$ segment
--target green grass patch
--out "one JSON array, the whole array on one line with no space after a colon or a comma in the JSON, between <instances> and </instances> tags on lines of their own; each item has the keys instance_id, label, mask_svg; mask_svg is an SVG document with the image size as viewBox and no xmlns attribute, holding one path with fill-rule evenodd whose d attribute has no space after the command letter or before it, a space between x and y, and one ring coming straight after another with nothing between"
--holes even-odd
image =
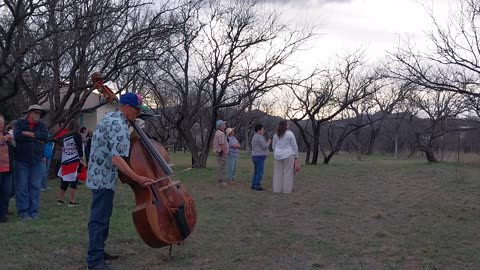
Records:
<instances>
[{"instance_id":1,"label":"green grass patch","mask_svg":"<svg viewBox=\"0 0 480 270\"><path fill-rule=\"evenodd\" d=\"M197 224L191 236L183 244L173 246L173 257L168 257L168 248L152 249L145 245L137 234L131 216L135 200L129 186L118 184L114 204L107 250L120 255L120 259L111 263L114 269L387 269L403 269L414 264L421 269L480 269L480 246L478 238L480 183L480 167L444 162L432 164L416 159L395 159L383 156L370 156L358 161L355 156L343 155L334 158L330 165L303 165L300 173L295 176L294 191L290 194L275 194L271 192L273 164L272 156L267 159L265 173L262 185L267 189L263 192L252 191L249 187L254 167L247 153L241 153L237 179L239 183L223 188L218 187L215 181L215 157L210 157L206 168L190 170L174 177L186 186L194 198L198 215ZM0 224L0 253L1 269L85 269L91 194L84 185L79 186L77 197L80 208L55 205L59 182L52 179L48 184L52 189L41 194L40 220L23 222L13 215L8 223ZM176 172L190 167L191 159L188 153L178 152L170 156ZM10 210L15 210L14 199Z\"/></svg>"}]
</instances>

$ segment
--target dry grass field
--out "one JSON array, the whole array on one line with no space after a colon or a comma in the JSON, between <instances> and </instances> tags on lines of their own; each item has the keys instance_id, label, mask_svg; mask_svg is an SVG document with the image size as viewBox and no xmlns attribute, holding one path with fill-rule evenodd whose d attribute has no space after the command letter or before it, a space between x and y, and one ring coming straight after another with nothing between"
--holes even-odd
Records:
<instances>
[{"instance_id":1,"label":"dry grass field","mask_svg":"<svg viewBox=\"0 0 480 270\"><path fill-rule=\"evenodd\" d=\"M266 190L261 192L251 190L249 184L253 166L247 155L241 155L238 184L219 189L214 182L214 157L210 158L208 168L192 170L177 177L189 188L196 202L198 214L197 226L192 234L183 244L173 247L173 257L168 257L168 249L150 249L137 236L130 213L134 206L133 195L128 186L119 184L107 246L108 252L120 255L120 260L110 262L113 269L171 269L230 269L380 269L480 269L480 169L472 156L469 163L459 166L453 162L428 163L422 159L395 159L380 156L368 157L360 162L348 155L335 157L330 165L304 166L295 181L293 194L275 194L271 193L272 157L268 158L263 185ZM12 215L10 223L0 224L0 269L86 269L87 227L89 213L90 193L83 185L78 188L80 207L55 206L55 196L59 185L56 180L50 180L49 185L54 188L43 193L39 221L22 222ZM177 153L170 155L177 171L189 166L189 154Z\"/></svg>"}]
</instances>

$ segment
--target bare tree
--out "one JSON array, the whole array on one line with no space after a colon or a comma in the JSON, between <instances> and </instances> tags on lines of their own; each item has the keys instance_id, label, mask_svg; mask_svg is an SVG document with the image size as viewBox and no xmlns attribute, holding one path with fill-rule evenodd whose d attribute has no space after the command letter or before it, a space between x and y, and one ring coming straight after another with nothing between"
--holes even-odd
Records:
<instances>
[{"instance_id":1,"label":"bare tree","mask_svg":"<svg viewBox=\"0 0 480 270\"><path fill-rule=\"evenodd\" d=\"M355 130L352 134L352 138L351 142L360 159L362 155L371 155L374 150L375 142L383 128L383 123L388 117L406 97L411 90L412 90L410 85L406 84L398 86L399 85L392 81L385 81L386 86L371 95L361 102L354 103L348 108L354 112L354 118L357 119L357 125L367 123L367 125L363 128Z\"/></svg>"},{"instance_id":2,"label":"bare tree","mask_svg":"<svg viewBox=\"0 0 480 270\"><path fill-rule=\"evenodd\" d=\"M410 133L411 129L406 127L412 114L410 109L411 107L409 103L407 98L406 98L398 103L392 114L387 117L380 134L387 140L387 146L383 149L388 153L393 153L394 157L398 159L399 151L403 149L403 145L406 144L406 138L410 137Z\"/></svg>"},{"instance_id":3,"label":"bare tree","mask_svg":"<svg viewBox=\"0 0 480 270\"><path fill-rule=\"evenodd\" d=\"M52 126L79 113L87 98L93 90L89 81L90 74L95 70L103 72L106 79L116 80L128 67L158 59L159 48L168 48L167 37L174 29L177 24L170 16L176 6L155 6L139 0L111 1L69 1L46 0L42 1L29 1L28 10L34 9L33 15L22 23L23 36L17 41L23 44L28 44L28 51L26 47L19 62L17 58L19 75L15 75L18 91L10 91L2 100L14 97L26 101L20 107L35 103L48 103L51 110L50 117ZM7 17L14 21L16 17L12 15ZM128 82L119 88L130 86ZM27 1L14 1L21 4ZM10 80L7 75L5 80Z\"/></svg>"},{"instance_id":4,"label":"bare tree","mask_svg":"<svg viewBox=\"0 0 480 270\"><path fill-rule=\"evenodd\" d=\"M24 88L30 81L28 77L24 76L25 72L37 66L39 63L29 63L28 54L43 40L50 34L29 27L34 21L43 16L42 10L45 6L47 1L39 0L20 0L16 1L10 0L5 0L0 2L0 9L2 12L0 15L0 89L1 87L0 97L1 111L13 118L20 113L22 108L19 108L15 105L24 103L24 98L13 99L24 90ZM36 102L36 96L29 95Z\"/></svg>"},{"instance_id":5,"label":"bare tree","mask_svg":"<svg viewBox=\"0 0 480 270\"><path fill-rule=\"evenodd\" d=\"M313 140L311 162L308 158L311 156L307 152L307 157L306 164L317 164L320 148L320 130L322 125L330 121L340 115L343 111L356 102L360 102L383 87L383 85L378 81L381 75L378 71L369 69L363 61L363 56L361 52L356 52L345 57L337 64L331 70L327 69L318 73L309 80L301 85L292 87L292 92L295 97L295 102L288 107L287 111L287 115L299 129L306 143L308 152L310 147L307 141ZM311 134L308 131L305 126L300 124L302 120L308 120L310 126Z\"/></svg>"},{"instance_id":6,"label":"bare tree","mask_svg":"<svg viewBox=\"0 0 480 270\"><path fill-rule=\"evenodd\" d=\"M449 121L456 117L460 114L465 111L464 100L460 94L449 92L421 91L417 91L409 97L410 102L417 110L416 116L426 117L425 119L414 117L415 113L411 118L412 127L416 137L416 143L411 155L416 151L424 152L426 157L429 162L435 162L439 160L435 156L435 152L438 147L438 139L449 132L459 131L459 127L450 125Z\"/></svg>"},{"instance_id":7,"label":"bare tree","mask_svg":"<svg viewBox=\"0 0 480 270\"><path fill-rule=\"evenodd\" d=\"M390 70L393 76L424 88L439 91L447 91L469 96L479 97L480 93L479 87L480 79L480 67L478 59L480 58L480 29L478 25L480 10L480 2L476 0L457 1L458 8L450 17L445 26L442 26L432 14L431 17L435 25L435 29L429 33L429 39L433 46L432 50L425 52L417 52L411 42L407 42L394 53L389 56L392 63Z\"/></svg>"},{"instance_id":8,"label":"bare tree","mask_svg":"<svg viewBox=\"0 0 480 270\"><path fill-rule=\"evenodd\" d=\"M322 125L322 129L326 134L326 138L327 144L319 147L323 156L323 164L328 164L334 156L338 154L347 138L356 132L371 124L368 118L363 115L358 113L354 108L356 106L351 106L341 112L340 116L335 120L331 120L327 122ZM358 145L355 146L358 148Z\"/></svg>"},{"instance_id":9,"label":"bare tree","mask_svg":"<svg viewBox=\"0 0 480 270\"><path fill-rule=\"evenodd\" d=\"M260 1L199 1L186 4L178 15L185 23L180 33L169 41L177 46L168 52L168 57L145 70L144 75L164 109L171 107L176 108L176 113L164 116L177 128L179 136L185 140L189 147L195 167L205 167L215 127L216 120L223 116L225 109L245 105L245 101L252 101L284 83L282 72L288 67L283 64L313 35L312 31L292 29L279 21L279 15L272 10L266 10ZM197 135L201 138L199 142Z\"/></svg>"}]
</instances>

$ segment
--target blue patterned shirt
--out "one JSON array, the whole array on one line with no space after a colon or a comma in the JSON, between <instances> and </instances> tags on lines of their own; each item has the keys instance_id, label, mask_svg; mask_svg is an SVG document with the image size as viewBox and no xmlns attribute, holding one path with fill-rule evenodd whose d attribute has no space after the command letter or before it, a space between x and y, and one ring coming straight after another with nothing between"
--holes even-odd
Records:
<instances>
[{"instance_id":1,"label":"blue patterned shirt","mask_svg":"<svg viewBox=\"0 0 480 270\"><path fill-rule=\"evenodd\" d=\"M91 189L108 189L115 190L116 183L116 179L118 175L118 169L113 165L112 158L114 156L128 157L130 148L130 139L128 131L128 121L124 115L118 110L107 113L99 123L96 128L93 134L91 145L90 160L89 159L88 170L87 187Z\"/></svg>"}]
</instances>

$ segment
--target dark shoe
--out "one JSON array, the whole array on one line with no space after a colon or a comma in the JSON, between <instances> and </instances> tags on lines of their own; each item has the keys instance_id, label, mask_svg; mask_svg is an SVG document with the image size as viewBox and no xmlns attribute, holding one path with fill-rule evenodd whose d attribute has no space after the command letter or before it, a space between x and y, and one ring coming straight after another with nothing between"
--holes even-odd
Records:
<instances>
[{"instance_id":1,"label":"dark shoe","mask_svg":"<svg viewBox=\"0 0 480 270\"><path fill-rule=\"evenodd\" d=\"M262 187L258 186L259 187L252 187L253 190L259 191L263 191L264 189Z\"/></svg>"},{"instance_id":2,"label":"dark shoe","mask_svg":"<svg viewBox=\"0 0 480 270\"><path fill-rule=\"evenodd\" d=\"M119 255L112 255L106 252L104 252L104 260L117 260L119 257Z\"/></svg>"},{"instance_id":3,"label":"dark shoe","mask_svg":"<svg viewBox=\"0 0 480 270\"><path fill-rule=\"evenodd\" d=\"M68 206L72 207L76 207L81 205L80 204L76 202L69 202Z\"/></svg>"},{"instance_id":4,"label":"dark shoe","mask_svg":"<svg viewBox=\"0 0 480 270\"><path fill-rule=\"evenodd\" d=\"M3 223L8 222L8 219L5 215L4 217L0 217L0 223Z\"/></svg>"},{"instance_id":5,"label":"dark shoe","mask_svg":"<svg viewBox=\"0 0 480 270\"><path fill-rule=\"evenodd\" d=\"M57 200L56 204L59 205L63 205L64 201L60 200Z\"/></svg>"},{"instance_id":6,"label":"dark shoe","mask_svg":"<svg viewBox=\"0 0 480 270\"><path fill-rule=\"evenodd\" d=\"M91 267L89 265L88 269L91 270L111 270L111 269L105 262L101 262L97 264L96 265Z\"/></svg>"}]
</instances>

